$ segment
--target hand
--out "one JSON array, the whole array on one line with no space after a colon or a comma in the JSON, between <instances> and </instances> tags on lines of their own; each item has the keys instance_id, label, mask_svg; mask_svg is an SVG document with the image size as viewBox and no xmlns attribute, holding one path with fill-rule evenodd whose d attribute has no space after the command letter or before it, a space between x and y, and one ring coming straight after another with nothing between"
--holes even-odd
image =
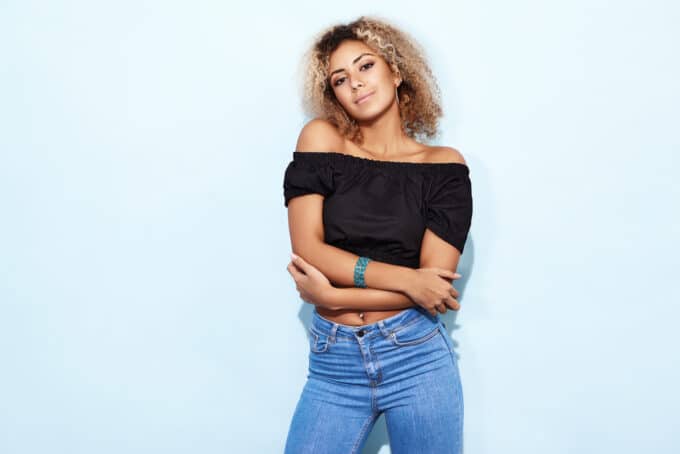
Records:
<instances>
[{"instance_id":1,"label":"hand","mask_svg":"<svg viewBox=\"0 0 680 454\"><path fill-rule=\"evenodd\" d=\"M323 273L307 262L301 257L291 253L292 259L287 268L296 283L296 287L301 297L305 302L319 306L326 307L326 303L329 295L334 289L330 282Z\"/></svg>"},{"instance_id":2,"label":"hand","mask_svg":"<svg viewBox=\"0 0 680 454\"><path fill-rule=\"evenodd\" d=\"M406 293L415 303L424 308L434 317L438 312L443 314L447 311L447 307L454 310L460 309L460 305L456 299L459 295L458 291L452 286L452 280L462 277L460 274L439 268L420 268L415 270L414 278L408 287Z\"/></svg>"}]
</instances>

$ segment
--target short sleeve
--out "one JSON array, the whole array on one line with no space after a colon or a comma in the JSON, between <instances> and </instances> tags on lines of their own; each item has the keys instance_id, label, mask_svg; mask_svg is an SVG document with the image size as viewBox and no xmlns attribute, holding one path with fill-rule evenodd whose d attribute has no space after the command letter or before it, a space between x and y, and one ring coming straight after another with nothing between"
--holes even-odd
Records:
<instances>
[{"instance_id":1,"label":"short sleeve","mask_svg":"<svg viewBox=\"0 0 680 454\"><path fill-rule=\"evenodd\" d=\"M283 184L284 194L284 206L288 206L290 199L297 196L313 193L317 193L326 196L332 193L334 189L333 180L333 173L330 161L321 154L301 152L293 152L293 159L288 165L285 171Z\"/></svg>"},{"instance_id":2,"label":"short sleeve","mask_svg":"<svg viewBox=\"0 0 680 454\"><path fill-rule=\"evenodd\" d=\"M438 236L458 249L462 255L471 224L473 205L468 167L460 164L445 167L447 169L430 176L428 183L425 198L425 225Z\"/></svg>"}]
</instances>

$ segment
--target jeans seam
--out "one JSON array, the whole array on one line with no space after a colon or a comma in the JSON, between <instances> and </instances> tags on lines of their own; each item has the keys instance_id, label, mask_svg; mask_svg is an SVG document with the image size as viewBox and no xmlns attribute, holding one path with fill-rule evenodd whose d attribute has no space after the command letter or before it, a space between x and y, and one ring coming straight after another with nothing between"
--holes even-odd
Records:
<instances>
[{"instance_id":1,"label":"jeans seam","mask_svg":"<svg viewBox=\"0 0 680 454\"><path fill-rule=\"evenodd\" d=\"M323 353L327 351L329 347L329 345L330 339L328 339L327 337L325 346L323 350L319 350L318 348L319 334L310 331L310 332L313 336L311 351L315 353Z\"/></svg>"},{"instance_id":2,"label":"jeans seam","mask_svg":"<svg viewBox=\"0 0 680 454\"><path fill-rule=\"evenodd\" d=\"M464 409L463 396L462 381L457 361L455 359L455 354L448 341L446 338L446 331L442 328L440 332L442 336L442 340L445 344L448 351L449 351L449 355L452 365L455 369L456 376L456 381L457 407L457 412L460 418L459 425L457 429L457 440L456 452L461 452L464 421Z\"/></svg>"},{"instance_id":3,"label":"jeans seam","mask_svg":"<svg viewBox=\"0 0 680 454\"><path fill-rule=\"evenodd\" d=\"M369 344L368 348L370 352L372 357L374 360L376 364L376 383L380 383L382 380L382 372L379 361L378 357L374 352L371 346Z\"/></svg>"},{"instance_id":4,"label":"jeans seam","mask_svg":"<svg viewBox=\"0 0 680 454\"><path fill-rule=\"evenodd\" d=\"M440 334L442 335L442 339L444 342L454 364L455 366L455 360L454 353L452 349L449 344L448 340L446 339L446 335L444 330L442 329L440 329Z\"/></svg>"},{"instance_id":5,"label":"jeans seam","mask_svg":"<svg viewBox=\"0 0 680 454\"><path fill-rule=\"evenodd\" d=\"M330 334L328 331L320 330L312 326L312 327L309 328L309 331L321 335L329 336L330 338ZM339 335L335 336L336 341L339 340L350 341L356 339L353 337Z\"/></svg>"},{"instance_id":6,"label":"jeans seam","mask_svg":"<svg viewBox=\"0 0 680 454\"><path fill-rule=\"evenodd\" d=\"M398 332L420 321L422 321L421 317L417 317L404 324L399 325L394 329L390 331L390 334ZM316 328L314 325L311 325L309 329L318 334L328 335L326 330ZM354 337L345 336L339 335L341 336L336 336L337 339L341 338L347 340L355 340ZM375 337L379 334L377 333L370 336L365 336L364 339L367 339Z\"/></svg>"},{"instance_id":7,"label":"jeans seam","mask_svg":"<svg viewBox=\"0 0 680 454\"><path fill-rule=\"evenodd\" d=\"M352 448L351 453L351 454L355 454L358 447L371 422L374 418L375 417L372 413L363 425L358 437L355 442Z\"/></svg>"},{"instance_id":8,"label":"jeans seam","mask_svg":"<svg viewBox=\"0 0 680 454\"><path fill-rule=\"evenodd\" d=\"M417 345L423 343L436 335L440 328L436 327L431 331L419 338L411 341L405 342L399 342L396 336L396 332L392 332L391 338L393 343L399 346L408 346Z\"/></svg>"},{"instance_id":9,"label":"jeans seam","mask_svg":"<svg viewBox=\"0 0 680 454\"><path fill-rule=\"evenodd\" d=\"M457 451L460 452L462 447L462 441L464 425L464 406L463 399L462 380L460 376L460 372L457 364L455 364L457 376L458 405L459 425L457 432Z\"/></svg>"},{"instance_id":10,"label":"jeans seam","mask_svg":"<svg viewBox=\"0 0 680 454\"><path fill-rule=\"evenodd\" d=\"M416 318L405 324L401 325L400 325L395 329L392 330L391 333L395 333L400 331L414 324L419 321L421 321L420 318Z\"/></svg>"}]
</instances>

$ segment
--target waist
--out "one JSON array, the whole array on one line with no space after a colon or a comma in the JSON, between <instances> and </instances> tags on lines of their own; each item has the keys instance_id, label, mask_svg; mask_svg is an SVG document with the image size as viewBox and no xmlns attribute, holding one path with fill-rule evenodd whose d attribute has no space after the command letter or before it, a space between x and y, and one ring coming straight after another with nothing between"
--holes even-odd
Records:
<instances>
[{"instance_id":1,"label":"waist","mask_svg":"<svg viewBox=\"0 0 680 454\"><path fill-rule=\"evenodd\" d=\"M402 327L423 319L428 319L434 323L439 322L439 315L433 316L420 306L401 310L394 315L375 321L358 325L349 325L336 322L323 317L318 311L316 307L313 308L311 325L318 332L330 335L338 334L353 337L355 332L360 331L367 332L376 331L389 332L393 331L397 328Z\"/></svg>"},{"instance_id":2,"label":"waist","mask_svg":"<svg viewBox=\"0 0 680 454\"><path fill-rule=\"evenodd\" d=\"M328 321L355 327L372 323L382 320L397 314L405 309L379 310L362 311L357 309L352 310L340 311L332 310L317 306L315 306L318 314Z\"/></svg>"}]
</instances>

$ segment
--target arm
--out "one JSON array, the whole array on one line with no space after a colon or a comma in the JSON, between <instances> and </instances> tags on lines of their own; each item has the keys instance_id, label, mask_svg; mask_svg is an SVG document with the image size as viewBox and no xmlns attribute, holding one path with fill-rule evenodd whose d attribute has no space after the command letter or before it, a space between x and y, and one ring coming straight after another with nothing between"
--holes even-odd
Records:
<instances>
[{"instance_id":1,"label":"arm","mask_svg":"<svg viewBox=\"0 0 680 454\"><path fill-rule=\"evenodd\" d=\"M321 271L334 286L341 287L354 287L354 269L358 256L342 249L326 244L324 240L324 229L322 215L324 195L311 193L292 198L288 205L288 219L290 236L293 252ZM377 261L370 261L364 273L364 279L367 287L378 290L403 292L410 287L410 282L415 276L415 270L410 268ZM326 120L313 119L302 128L296 144L296 150L300 152L308 151L339 150L343 148L344 138L338 133L337 128ZM405 302L401 296L387 293L372 292L371 297L391 298L387 301ZM354 293L355 297L361 295Z\"/></svg>"},{"instance_id":2,"label":"arm","mask_svg":"<svg viewBox=\"0 0 680 454\"><path fill-rule=\"evenodd\" d=\"M331 280L345 279L340 282L340 286L352 286L356 255L338 248L323 243L323 226L321 219L323 196L313 193L292 198L288 203L290 231L294 251L299 257L295 258L297 265L306 273L294 272L289 264L289 270L294 277L304 299L334 310L351 309L377 310L400 309L420 305L435 315L435 308L442 303L449 305L458 305L452 296L457 296L457 290L451 286L451 280L461 276L445 268L423 268L415 269L370 261L366 269L366 275L373 264L388 269L395 268L399 273L402 269L409 274L404 274L403 280L394 284L395 291L371 288L337 288L332 286ZM430 243L453 249L456 255L456 249L429 231L426 251L431 250ZM318 204L318 210L314 209L307 214L303 211L298 212L298 208L316 200ZM338 270L336 257L342 258L346 262L347 270ZM312 229L312 233L296 239L296 235L305 227ZM381 276L374 272L374 276L383 278L389 285L389 275ZM378 279L367 278L369 286ZM433 257L440 253L440 249L432 250ZM292 220L297 216L301 219L297 224ZM318 217L318 223L314 221L315 212ZM327 263L317 257L326 257ZM438 259L436 263L449 263Z\"/></svg>"},{"instance_id":3,"label":"arm","mask_svg":"<svg viewBox=\"0 0 680 454\"><path fill-rule=\"evenodd\" d=\"M330 309L337 310L347 309L378 310L402 309L418 306L410 297L402 293L379 290L368 288L333 288L328 294L324 305ZM456 272L461 253L456 248L439 237L430 230L426 229L422 242L420 260L420 268L436 267Z\"/></svg>"},{"instance_id":4,"label":"arm","mask_svg":"<svg viewBox=\"0 0 680 454\"><path fill-rule=\"evenodd\" d=\"M456 272L461 254L460 250L449 241L447 241L433 232L430 228L426 228L421 244L420 263L420 267L436 267L451 271ZM458 150L444 147L444 162L457 162L466 164L465 160ZM451 298L453 304L451 307L455 310L461 309L457 299ZM451 293L456 298L460 297L458 291L453 287Z\"/></svg>"},{"instance_id":5,"label":"arm","mask_svg":"<svg viewBox=\"0 0 680 454\"><path fill-rule=\"evenodd\" d=\"M332 287L331 282L338 287L354 287L354 270L358 255L325 243L322 214L324 196L332 185L332 178L324 169L317 174L303 171L298 174L298 185L284 183L284 188L297 188L287 198L289 229L293 252L297 254L318 273L323 275L326 285L313 285L307 292L310 300L326 301L331 293L335 308L367 309L371 307L383 309L408 307L414 303L430 309L441 302L451 290L450 280L456 277L452 272L442 269L415 269L374 261L369 262L363 275L368 289L339 289ZM296 146L298 152L342 149L342 139L335 136L334 127L321 120L313 120L304 127ZM314 280L303 279L305 284ZM299 282L299 275L292 273ZM450 281L444 283L442 278Z\"/></svg>"},{"instance_id":6,"label":"arm","mask_svg":"<svg viewBox=\"0 0 680 454\"><path fill-rule=\"evenodd\" d=\"M457 248L440 237L427 227L421 243L420 262L420 267L436 267L456 272L461 253ZM462 154L454 148L448 147L441 147L439 156L437 158L437 162L446 162L467 164Z\"/></svg>"},{"instance_id":7,"label":"arm","mask_svg":"<svg viewBox=\"0 0 680 454\"><path fill-rule=\"evenodd\" d=\"M420 260L421 267L437 267L456 272L461 253L456 248L439 237L429 229L426 229L422 242Z\"/></svg>"},{"instance_id":8,"label":"arm","mask_svg":"<svg viewBox=\"0 0 680 454\"><path fill-rule=\"evenodd\" d=\"M323 196L316 194L308 194L290 199L288 207L289 230L293 252L318 269L337 287L354 287L354 267L359 256L352 253L325 243L322 219L322 212ZM404 295L389 295L395 292L405 292L409 287L409 283L414 277L415 272L412 268L371 260L367 266L363 276L366 284L370 289L388 291L382 294L376 291L367 296L376 302L376 298L386 304L394 303L401 304L411 299ZM363 295L352 291L352 297ZM368 290L359 288L350 290Z\"/></svg>"},{"instance_id":9,"label":"arm","mask_svg":"<svg viewBox=\"0 0 680 454\"><path fill-rule=\"evenodd\" d=\"M334 288L328 292L324 306L332 310L357 310L378 311L385 310L404 309L417 306L408 296L402 293L368 288Z\"/></svg>"}]
</instances>

